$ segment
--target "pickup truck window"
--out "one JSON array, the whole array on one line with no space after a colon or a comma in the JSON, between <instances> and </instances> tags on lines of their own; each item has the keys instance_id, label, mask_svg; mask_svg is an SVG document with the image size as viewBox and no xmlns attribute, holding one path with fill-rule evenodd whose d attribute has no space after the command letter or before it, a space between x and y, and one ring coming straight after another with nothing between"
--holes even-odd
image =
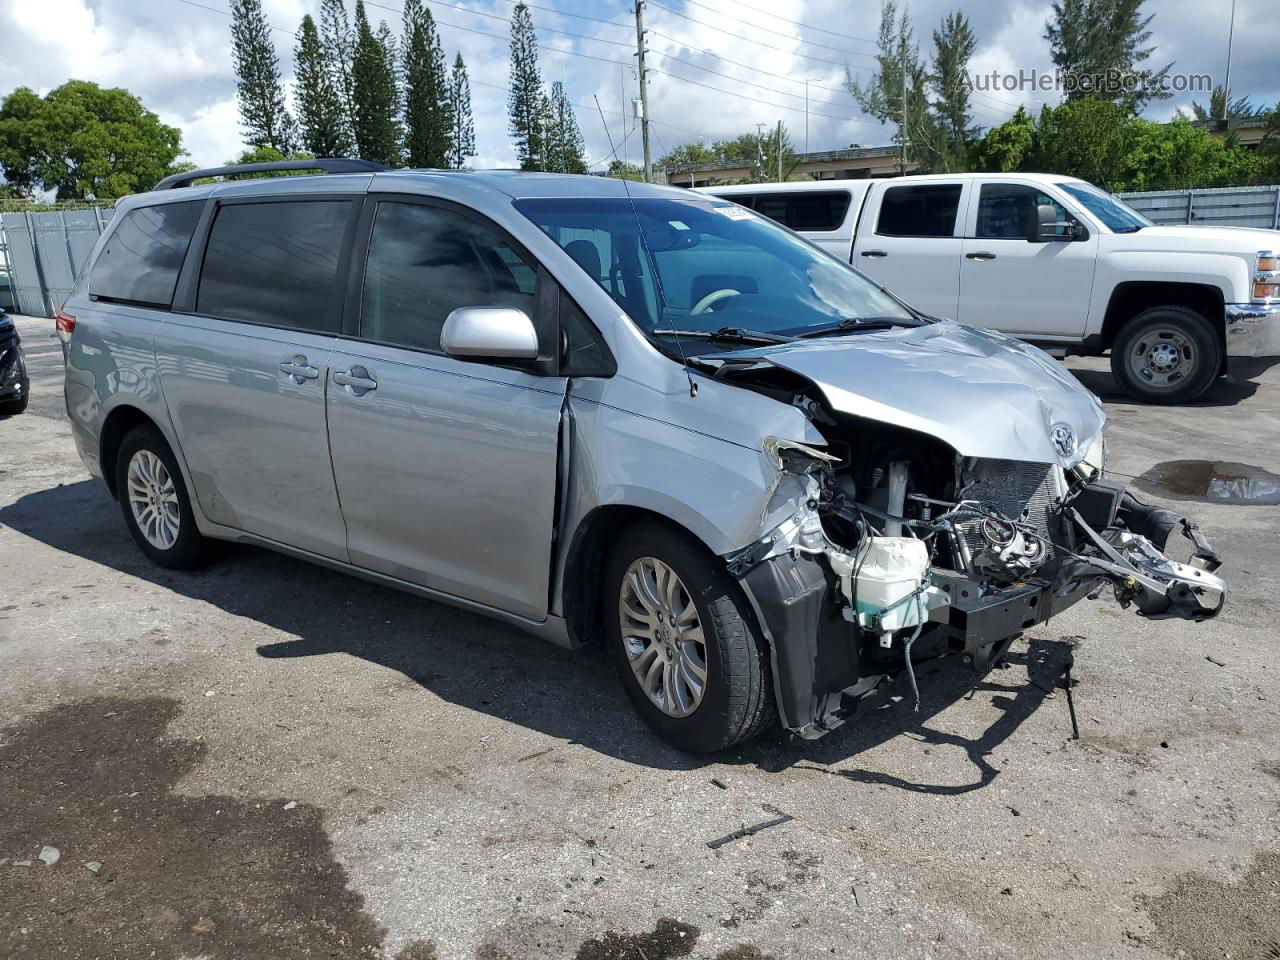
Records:
<instances>
[{"instance_id":1,"label":"pickup truck window","mask_svg":"<svg viewBox=\"0 0 1280 960\"><path fill-rule=\"evenodd\" d=\"M1088 184L1064 182L1056 185L1061 189L1071 195L1115 233L1133 233L1147 226L1152 226L1153 222L1118 199Z\"/></svg>"},{"instance_id":2,"label":"pickup truck window","mask_svg":"<svg viewBox=\"0 0 1280 960\"><path fill-rule=\"evenodd\" d=\"M962 189L962 184L930 184L926 185L894 186L886 189L881 203L876 230L879 235L901 237L953 237Z\"/></svg>"},{"instance_id":3,"label":"pickup truck window","mask_svg":"<svg viewBox=\"0 0 1280 960\"><path fill-rule=\"evenodd\" d=\"M772 193L734 196L730 198L743 205L750 207L760 214L797 231L816 232L828 232L838 230L844 221L850 204L850 195L846 190L831 191Z\"/></svg>"},{"instance_id":4,"label":"pickup truck window","mask_svg":"<svg viewBox=\"0 0 1280 960\"><path fill-rule=\"evenodd\" d=\"M1051 197L1034 187L1009 183L985 183L981 186L975 236L982 239L1026 239L1030 218L1039 204L1051 204L1055 209L1058 222L1065 223L1071 219L1065 208ZM1058 227L1059 234L1065 228Z\"/></svg>"}]
</instances>

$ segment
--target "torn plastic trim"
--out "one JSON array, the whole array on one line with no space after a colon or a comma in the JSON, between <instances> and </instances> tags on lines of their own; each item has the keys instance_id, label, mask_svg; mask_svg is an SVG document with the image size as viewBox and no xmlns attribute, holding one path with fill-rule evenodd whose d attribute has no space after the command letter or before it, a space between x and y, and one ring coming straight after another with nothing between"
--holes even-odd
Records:
<instances>
[{"instance_id":1,"label":"torn plastic trim","mask_svg":"<svg viewBox=\"0 0 1280 960\"><path fill-rule=\"evenodd\" d=\"M1227 582L1214 573L1223 562L1194 522L1180 517L1183 533L1196 547L1191 563L1185 564L1170 559L1143 534L1112 526L1099 533L1089 526L1074 507L1069 507L1066 514L1102 556L1076 555L1072 577L1078 577L1090 568L1101 572L1112 585L1118 602L1125 608L1134 603L1142 616L1151 619L1181 618L1198 622L1214 618L1224 606L1229 589Z\"/></svg>"}]
</instances>

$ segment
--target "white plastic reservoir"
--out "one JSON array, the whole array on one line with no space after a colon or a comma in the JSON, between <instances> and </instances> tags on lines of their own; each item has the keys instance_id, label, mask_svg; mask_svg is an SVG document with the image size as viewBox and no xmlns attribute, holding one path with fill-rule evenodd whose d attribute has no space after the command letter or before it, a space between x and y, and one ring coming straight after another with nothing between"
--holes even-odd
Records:
<instances>
[{"instance_id":1,"label":"white plastic reservoir","mask_svg":"<svg viewBox=\"0 0 1280 960\"><path fill-rule=\"evenodd\" d=\"M929 557L925 541L909 537L869 537L864 539L855 555L832 559L832 567L840 577L846 600L855 610L862 627L887 632L915 626L928 617L929 598L923 595L911 600L906 599L929 581ZM879 614L879 624L873 627L873 620Z\"/></svg>"}]
</instances>

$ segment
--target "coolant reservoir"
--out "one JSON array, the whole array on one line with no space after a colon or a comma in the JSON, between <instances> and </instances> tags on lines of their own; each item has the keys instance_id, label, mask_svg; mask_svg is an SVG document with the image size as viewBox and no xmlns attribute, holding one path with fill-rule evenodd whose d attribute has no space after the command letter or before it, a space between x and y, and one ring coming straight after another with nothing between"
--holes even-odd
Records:
<instances>
[{"instance_id":1,"label":"coolant reservoir","mask_svg":"<svg viewBox=\"0 0 1280 960\"><path fill-rule=\"evenodd\" d=\"M867 537L855 554L831 558L833 569L840 578L846 600L856 612L858 622L865 628L888 634L895 630L916 626L927 617L931 598L925 595L922 589L929 579L929 557L925 541L909 537ZM920 596L906 599L919 590ZM877 614L880 622L872 623Z\"/></svg>"}]
</instances>

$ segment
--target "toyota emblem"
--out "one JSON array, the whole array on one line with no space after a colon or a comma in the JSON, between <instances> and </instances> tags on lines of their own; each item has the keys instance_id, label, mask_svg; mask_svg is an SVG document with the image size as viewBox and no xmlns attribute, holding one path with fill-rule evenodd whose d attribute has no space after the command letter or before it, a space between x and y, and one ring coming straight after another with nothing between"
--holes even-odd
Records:
<instances>
[{"instance_id":1,"label":"toyota emblem","mask_svg":"<svg viewBox=\"0 0 1280 960\"><path fill-rule=\"evenodd\" d=\"M1063 423L1058 423L1051 428L1050 435L1052 443L1062 457L1069 457L1076 451L1076 440L1074 432L1070 425Z\"/></svg>"}]
</instances>

